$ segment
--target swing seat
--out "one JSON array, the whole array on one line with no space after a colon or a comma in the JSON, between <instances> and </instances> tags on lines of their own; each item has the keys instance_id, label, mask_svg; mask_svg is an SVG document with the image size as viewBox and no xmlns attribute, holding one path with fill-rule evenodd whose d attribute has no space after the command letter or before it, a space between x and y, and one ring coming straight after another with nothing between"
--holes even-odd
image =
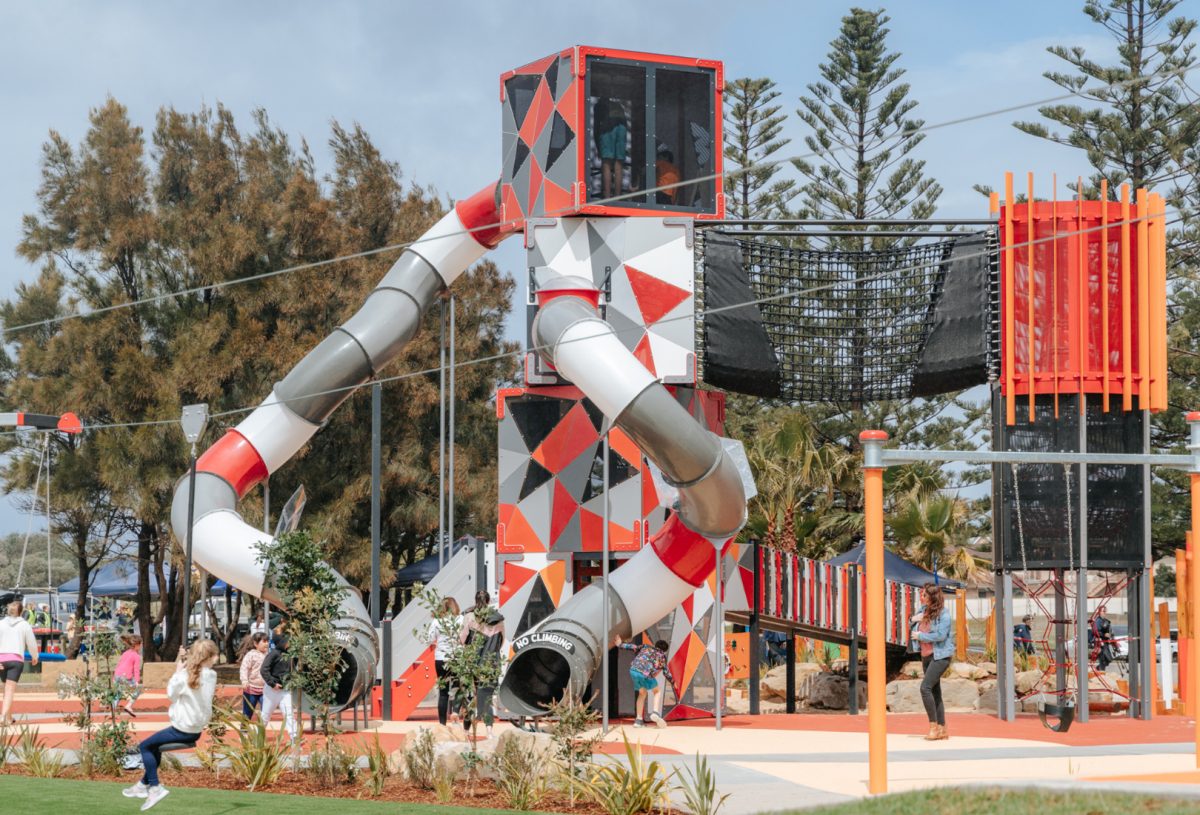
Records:
<instances>
[{"instance_id":1,"label":"swing seat","mask_svg":"<svg viewBox=\"0 0 1200 815\"><path fill-rule=\"evenodd\" d=\"M1064 733L1068 731L1074 719L1076 708L1074 702L1068 702L1061 704L1051 704L1043 700L1038 702L1038 715L1041 722L1046 728L1054 732ZM1058 719L1052 723L1050 719Z\"/></svg>"}]
</instances>

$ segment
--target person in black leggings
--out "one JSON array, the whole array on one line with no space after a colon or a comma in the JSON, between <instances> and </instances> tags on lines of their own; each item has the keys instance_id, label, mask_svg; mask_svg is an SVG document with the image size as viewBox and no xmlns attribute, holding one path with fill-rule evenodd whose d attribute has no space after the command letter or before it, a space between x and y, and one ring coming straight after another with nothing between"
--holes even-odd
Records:
<instances>
[{"instance_id":1,"label":"person in black leggings","mask_svg":"<svg viewBox=\"0 0 1200 815\"><path fill-rule=\"evenodd\" d=\"M944 597L941 587L934 583L927 583L921 590L925 604L917 619L913 638L920 643L924 675L921 685L921 694L931 729L924 739L929 740L943 740L948 738L941 688L941 680L953 657L955 649L954 633L950 610L944 605Z\"/></svg>"},{"instance_id":2,"label":"person in black leggings","mask_svg":"<svg viewBox=\"0 0 1200 815\"><path fill-rule=\"evenodd\" d=\"M447 724L450 711L450 700L452 696L452 679L446 667L454 652L459 646L459 636L462 625L460 607L454 597L445 597L436 612L428 630L427 639L434 647L435 669L438 685L438 722L443 725Z\"/></svg>"}]
</instances>

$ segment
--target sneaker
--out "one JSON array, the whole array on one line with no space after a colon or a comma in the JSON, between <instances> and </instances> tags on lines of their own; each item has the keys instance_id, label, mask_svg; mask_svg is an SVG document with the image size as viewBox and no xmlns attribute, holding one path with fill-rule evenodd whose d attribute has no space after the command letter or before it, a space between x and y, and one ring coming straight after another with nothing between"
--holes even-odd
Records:
<instances>
[{"instance_id":1,"label":"sneaker","mask_svg":"<svg viewBox=\"0 0 1200 815\"><path fill-rule=\"evenodd\" d=\"M638 719L633 722L633 728L640 728L644 727L643 720Z\"/></svg>"},{"instance_id":2,"label":"sneaker","mask_svg":"<svg viewBox=\"0 0 1200 815\"><path fill-rule=\"evenodd\" d=\"M148 787L142 782L140 781L132 786L122 790L122 794L128 798L147 798L148 794Z\"/></svg>"},{"instance_id":3,"label":"sneaker","mask_svg":"<svg viewBox=\"0 0 1200 815\"><path fill-rule=\"evenodd\" d=\"M163 786L158 785L149 788L147 792L147 797L145 803L140 807L141 811L147 811L153 807L169 794L169 790Z\"/></svg>"},{"instance_id":4,"label":"sneaker","mask_svg":"<svg viewBox=\"0 0 1200 815\"><path fill-rule=\"evenodd\" d=\"M652 713L650 717L652 722L660 729L668 727L665 721L660 715L656 713Z\"/></svg>"}]
</instances>

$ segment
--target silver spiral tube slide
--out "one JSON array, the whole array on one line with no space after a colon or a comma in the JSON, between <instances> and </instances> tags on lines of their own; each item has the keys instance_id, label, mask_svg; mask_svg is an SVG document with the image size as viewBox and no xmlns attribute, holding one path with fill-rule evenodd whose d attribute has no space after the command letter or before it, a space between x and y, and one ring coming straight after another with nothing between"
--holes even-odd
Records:
<instances>
[{"instance_id":1,"label":"silver spiral tube slide","mask_svg":"<svg viewBox=\"0 0 1200 815\"><path fill-rule=\"evenodd\" d=\"M192 558L199 567L244 591L281 606L281 599L266 579L266 565L258 561L258 545L267 534L247 524L236 510L238 500L294 456L349 395L395 359L417 332L422 314L457 277L505 236L500 229L495 187L490 186L460 203L405 251L370 294L360 309L307 354L274 388L269 397L244 420L205 452L197 464ZM368 612L357 592L343 580L346 590L333 631L343 648L343 669L334 709L341 709L368 692L374 681L380 646ZM170 522L179 541L186 537L190 477L186 475L176 484Z\"/></svg>"},{"instance_id":2,"label":"silver spiral tube slide","mask_svg":"<svg viewBox=\"0 0 1200 815\"><path fill-rule=\"evenodd\" d=\"M568 694L580 699L601 664L602 655L618 638L627 639L653 625L696 590L714 569L716 547L740 531L746 520L745 490L739 472L716 435L701 426L619 341L610 325L600 318L591 298L596 290L590 281L566 277L545 283L538 292L545 297L550 289L560 293L541 306L532 333L543 358L594 402L616 427L624 431L679 491L678 507L657 537L613 573L608 586L594 583L576 594L539 625L513 641L515 653L498 692L500 703L515 715L544 715L548 704ZM608 640L604 639L604 594L609 596Z\"/></svg>"}]
</instances>

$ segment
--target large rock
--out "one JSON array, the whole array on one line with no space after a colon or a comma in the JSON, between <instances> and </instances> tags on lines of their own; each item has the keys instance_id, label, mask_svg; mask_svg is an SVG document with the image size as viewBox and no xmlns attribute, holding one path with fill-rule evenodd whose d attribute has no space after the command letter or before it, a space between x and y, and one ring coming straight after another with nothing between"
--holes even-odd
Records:
<instances>
[{"instance_id":1,"label":"large rock","mask_svg":"<svg viewBox=\"0 0 1200 815\"><path fill-rule=\"evenodd\" d=\"M924 707L920 692L920 682L909 680L896 680L889 683L886 687L886 694L888 710L894 713L901 713L924 712Z\"/></svg>"},{"instance_id":2,"label":"large rock","mask_svg":"<svg viewBox=\"0 0 1200 815\"><path fill-rule=\"evenodd\" d=\"M912 679L921 679L924 675L924 671L922 663L918 660L905 662L900 671L900 676Z\"/></svg>"},{"instance_id":3,"label":"large rock","mask_svg":"<svg viewBox=\"0 0 1200 815\"><path fill-rule=\"evenodd\" d=\"M844 710L849 708L849 677L826 673L817 673L809 676L798 691L799 698L808 708L827 710ZM866 707L866 683L859 682L857 688L860 709Z\"/></svg>"},{"instance_id":4,"label":"large rock","mask_svg":"<svg viewBox=\"0 0 1200 815\"><path fill-rule=\"evenodd\" d=\"M970 680L981 680L987 678L988 672L980 667L966 662L955 662L951 664L947 674L960 678Z\"/></svg>"},{"instance_id":5,"label":"large rock","mask_svg":"<svg viewBox=\"0 0 1200 815\"><path fill-rule=\"evenodd\" d=\"M975 703L975 708L976 712L994 713L998 711L998 695L997 680L993 679L987 679L978 683L978 697Z\"/></svg>"},{"instance_id":6,"label":"large rock","mask_svg":"<svg viewBox=\"0 0 1200 815\"><path fill-rule=\"evenodd\" d=\"M547 775L553 772L556 755L556 747L550 735L546 733L534 733L518 728L511 728L501 732L496 740L495 752L499 752L505 749L509 743L516 743L519 749L526 753L533 755L538 764Z\"/></svg>"},{"instance_id":7,"label":"large rock","mask_svg":"<svg viewBox=\"0 0 1200 815\"><path fill-rule=\"evenodd\" d=\"M786 701L786 665L779 665L769 670L762 678L760 684L761 699ZM796 662L795 667L797 689L809 675L822 672L822 667L816 663Z\"/></svg>"},{"instance_id":8,"label":"large rock","mask_svg":"<svg viewBox=\"0 0 1200 815\"><path fill-rule=\"evenodd\" d=\"M979 688L975 681L961 678L942 679L941 688L943 703L946 708L969 709L974 709L979 696Z\"/></svg>"},{"instance_id":9,"label":"large rock","mask_svg":"<svg viewBox=\"0 0 1200 815\"><path fill-rule=\"evenodd\" d=\"M1039 670L1032 670L1028 671L1022 671L1015 674L1015 685L1017 693L1023 695L1037 688L1043 677L1043 672Z\"/></svg>"},{"instance_id":10,"label":"large rock","mask_svg":"<svg viewBox=\"0 0 1200 815\"><path fill-rule=\"evenodd\" d=\"M977 667L985 671L989 675L994 677L997 673L997 665L993 662L985 662L987 661L978 663Z\"/></svg>"}]
</instances>

